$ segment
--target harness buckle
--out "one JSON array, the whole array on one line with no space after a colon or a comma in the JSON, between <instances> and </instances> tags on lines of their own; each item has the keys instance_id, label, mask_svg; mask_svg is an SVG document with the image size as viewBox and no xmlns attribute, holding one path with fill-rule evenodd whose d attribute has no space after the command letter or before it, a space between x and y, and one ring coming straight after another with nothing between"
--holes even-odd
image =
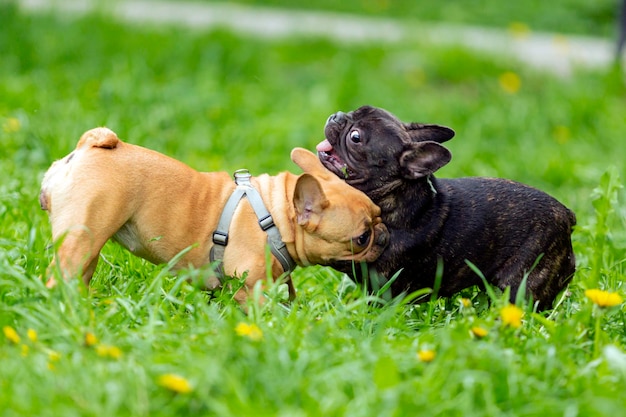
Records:
<instances>
[{"instance_id":1,"label":"harness buckle","mask_svg":"<svg viewBox=\"0 0 626 417\"><path fill-rule=\"evenodd\" d=\"M251 174L250 174L248 169L239 169L234 172L234 179L236 184L239 185L249 185L250 183Z\"/></svg>"},{"instance_id":2,"label":"harness buckle","mask_svg":"<svg viewBox=\"0 0 626 417\"><path fill-rule=\"evenodd\" d=\"M262 230L265 231L274 226L274 224L272 216L268 214L267 216L262 219L259 219L258 223Z\"/></svg>"},{"instance_id":3,"label":"harness buckle","mask_svg":"<svg viewBox=\"0 0 626 417\"><path fill-rule=\"evenodd\" d=\"M213 233L213 238L212 236L213 243L223 246L227 246L228 242L228 234L217 231Z\"/></svg>"}]
</instances>

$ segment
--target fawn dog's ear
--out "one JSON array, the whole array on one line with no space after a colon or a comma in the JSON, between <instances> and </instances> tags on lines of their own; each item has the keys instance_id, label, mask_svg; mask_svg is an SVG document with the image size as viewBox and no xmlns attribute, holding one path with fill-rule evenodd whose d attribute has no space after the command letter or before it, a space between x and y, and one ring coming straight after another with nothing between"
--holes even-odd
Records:
<instances>
[{"instance_id":1,"label":"fawn dog's ear","mask_svg":"<svg viewBox=\"0 0 626 417\"><path fill-rule=\"evenodd\" d=\"M298 178L295 189L293 199L297 217L298 224L305 228L310 222L315 225L318 223L323 211L329 206L329 202L319 182L314 176L305 173Z\"/></svg>"},{"instance_id":2,"label":"fawn dog's ear","mask_svg":"<svg viewBox=\"0 0 626 417\"><path fill-rule=\"evenodd\" d=\"M291 160L295 163L306 173L314 175L325 180L331 179L335 175L326 169L320 161L317 155L307 149L301 148L294 148L291 153Z\"/></svg>"}]
</instances>

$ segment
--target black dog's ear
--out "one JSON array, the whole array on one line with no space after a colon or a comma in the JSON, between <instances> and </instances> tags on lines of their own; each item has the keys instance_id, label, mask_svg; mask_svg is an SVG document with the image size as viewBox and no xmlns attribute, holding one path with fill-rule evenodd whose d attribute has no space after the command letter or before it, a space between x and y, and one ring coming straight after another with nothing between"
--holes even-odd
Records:
<instances>
[{"instance_id":1,"label":"black dog's ear","mask_svg":"<svg viewBox=\"0 0 626 417\"><path fill-rule=\"evenodd\" d=\"M451 155L450 151L438 143L433 141L420 142L407 144L399 159L399 163L403 170L405 178L410 179L418 179L429 175L445 165L451 160Z\"/></svg>"},{"instance_id":2,"label":"black dog's ear","mask_svg":"<svg viewBox=\"0 0 626 417\"><path fill-rule=\"evenodd\" d=\"M442 143L454 137L455 133L453 130L447 127L433 124L409 123L405 123L404 126L413 142L432 141Z\"/></svg>"}]
</instances>

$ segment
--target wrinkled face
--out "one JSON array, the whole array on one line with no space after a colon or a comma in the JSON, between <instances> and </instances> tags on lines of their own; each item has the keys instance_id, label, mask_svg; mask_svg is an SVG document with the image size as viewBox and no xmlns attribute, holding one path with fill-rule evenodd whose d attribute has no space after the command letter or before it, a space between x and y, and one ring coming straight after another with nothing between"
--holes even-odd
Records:
<instances>
[{"instance_id":1,"label":"wrinkled face","mask_svg":"<svg viewBox=\"0 0 626 417\"><path fill-rule=\"evenodd\" d=\"M327 203L320 215L313 215L299 225L303 228L302 238L303 248L310 263L333 266L354 262L373 262L378 258L389 243L389 233L380 216L381 210L362 192L352 187L335 177L330 177L322 182L325 193L328 198Z\"/></svg>"},{"instance_id":2,"label":"wrinkled face","mask_svg":"<svg viewBox=\"0 0 626 417\"><path fill-rule=\"evenodd\" d=\"M325 140L317 146L318 155L324 166L351 185L366 192L377 189L397 179L416 179L428 175L427 171L432 172L449 161L449 152L438 144L451 138L455 134L452 130L442 126L413 123L403 123L390 113L382 109L364 106L356 110L348 113L337 112L328 118L325 128ZM427 146L422 142L430 142Z\"/></svg>"},{"instance_id":3,"label":"wrinkled face","mask_svg":"<svg viewBox=\"0 0 626 417\"><path fill-rule=\"evenodd\" d=\"M298 177L294 191L293 202L297 224L295 240L298 257L303 265L318 264L335 266L341 263L362 262L373 262L381 255L389 241L389 232L381 220L381 209L364 193L349 185L324 167L317 155L303 148L295 148L291 155L293 161L305 172Z\"/></svg>"},{"instance_id":4,"label":"wrinkled face","mask_svg":"<svg viewBox=\"0 0 626 417\"><path fill-rule=\"evenodd\" d=\"M398 159L402 149L402 142L400 138L404 135L408 137L400 127L400 122L393 116L384 110L367 107L363 107L349 113L337 112L328 118L325 128L325 137L330 146L325 148L318 146L318 154L325 167L350 184L361 189L374 179L382 181L397 175L397 166L388 162Z\"/></svg>"}]
</instances>

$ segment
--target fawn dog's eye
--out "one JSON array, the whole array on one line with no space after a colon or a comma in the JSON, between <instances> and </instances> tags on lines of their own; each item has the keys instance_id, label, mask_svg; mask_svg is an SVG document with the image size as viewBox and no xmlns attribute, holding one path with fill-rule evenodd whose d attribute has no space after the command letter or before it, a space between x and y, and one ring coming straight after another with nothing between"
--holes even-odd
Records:
<instances>
[{"instance_id":1,"label":"fawn dog's eye","mask_svg":"<svg viewBox=\"0 0 626 417\"><path fill-rule=\"evenodd\" d=\"M371 230L369 230L357 237L352 239L353 245L359 248L364 248L368 245L371 238Z\"/></svg>"}]
</instances>

